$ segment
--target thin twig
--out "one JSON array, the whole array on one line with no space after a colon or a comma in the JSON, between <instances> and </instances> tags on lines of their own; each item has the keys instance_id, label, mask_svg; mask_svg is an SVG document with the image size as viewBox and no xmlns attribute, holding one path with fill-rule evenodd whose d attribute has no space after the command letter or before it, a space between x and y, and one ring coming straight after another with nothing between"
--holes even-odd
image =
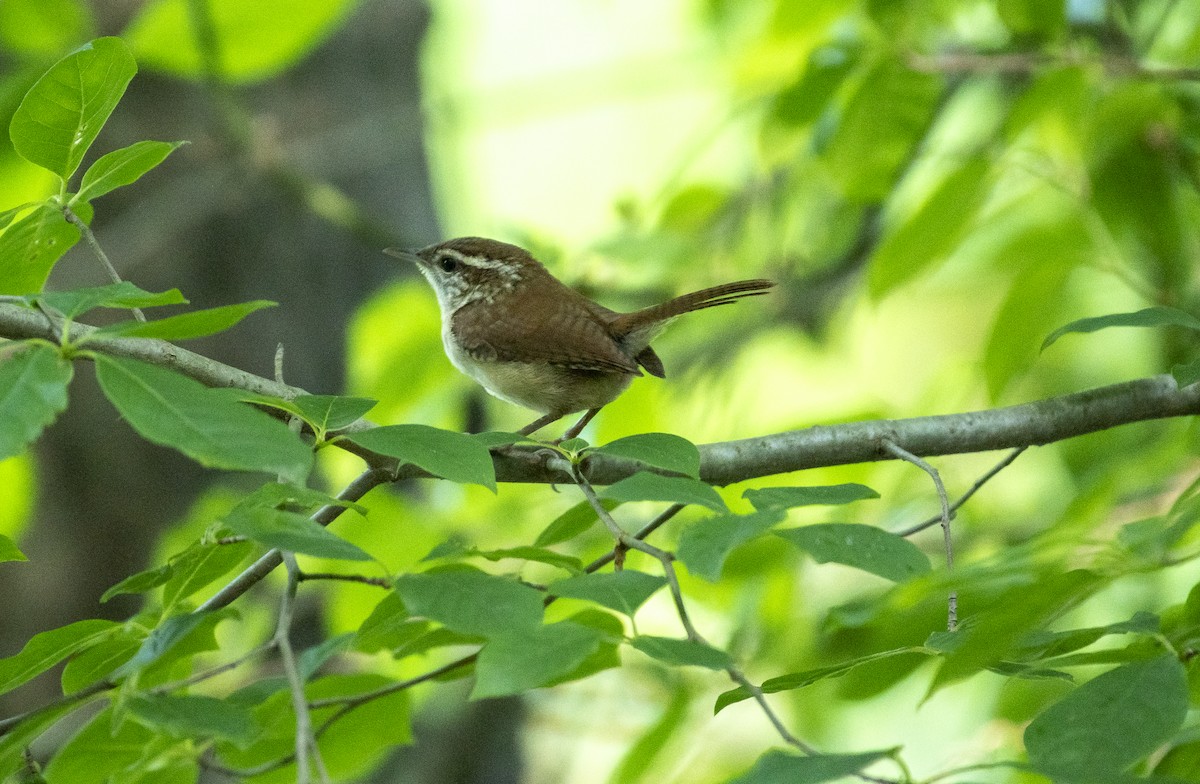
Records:
<instances>
[{"instance_id":1,"label":"thin twig","mask_svg":"<svg viewBox=\"0 0 1200 784\"><path fill-rule=\"evenodd\" d=\"M1022 446L1011 451L999 462L977 480L966 492L950 505L951 520L955 519L957 510L963 506L976 492L1001 471L1015 461L1015 459L1029 447ZM942 522L942 514L937 514L909 528L894 532L897 536L906 537L912 535Z\"/></svg>"},{"instance_id":2,"label":"thin twig","mask_svg":"<svg viewBox=\"0 0 1200 784\"><path fill-rule=\"evenodd\" d=\"M168 694L179 689L188 687L220 675L237 668L254 658L275 648L277 644L274 638L264 643L259 645L242 655L236 658L186 678L161 685L148 690L151 694Z\"/></svg>"},{"instance_id":3,"label":"thin twig","mask_svg":"<svg viewBox=\"0 0 1200 784\"><path fill-rule=\"evenodd\" d=\"M387 589L392 587L392 580L385 578L376 578L353 574L302 572L298 576L298 581L323 580L353 582Z\"/></svg>"},{"instance_id":4,"label":"thin twig","mask_svg":"<svg viewBox=\"0 0 1200 784\"><path fill-rule=\"evenodd\" d=\"M951 515L948 497L939 473L932 465L889 440L885 440L882 445L890 453L918 467L929 475L935 487L941 507L941 520L945 550L947 572L953 572L953 542L951 534ZM948 614L947 627L950 632L957 628L957 591L951 590L948 596Z\"/></svg>"},{"instance_id":5,"label":"thin twig","mask_svg":"<svg viewBox=\"0 0 1200 784\"><path fill-rule=\"evenodd\" d=\"M313 729L303 679L289 637L299 579L299 569L293 553L284 550L282 557L288 576L287 586L280 600L279 618L274 638L289 685L296 722L295 752L297 765L297 784L309 784L310 779L309 762L310 754L318 774L318 780L323 784L328 784L329 779Z\"/></svg>"},{"instance_id":6,"label":"thin twig","mask_svg":"<svg viewBox=\"0 0 1200 784\"><path fill-rule=\"evenodd\" d=\"M102 248L89 226L68 206L64 205L62 211L65 219L77 228L101 263L113 283L122 283L122 279ZM147 320L139 308L130 308L136 320L143 322Z\"/></svg>"}]
</instances>

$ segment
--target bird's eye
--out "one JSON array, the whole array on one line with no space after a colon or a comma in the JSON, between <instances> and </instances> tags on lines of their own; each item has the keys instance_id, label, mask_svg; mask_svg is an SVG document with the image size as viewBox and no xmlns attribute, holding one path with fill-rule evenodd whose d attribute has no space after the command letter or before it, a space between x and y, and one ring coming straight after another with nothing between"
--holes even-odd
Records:
<instances>
[{"instance_id":1,"label":"bird's eye","mask_svg":"<svg viewBox=\"0 0 1200 784\"><path fill-rule=\"evenodd\" d=\"M442 256L438 261L438 265L443 272L449 273L453 273L459 268L459 264L458 260L450 256Z\"/></svg>"}]
</instances>

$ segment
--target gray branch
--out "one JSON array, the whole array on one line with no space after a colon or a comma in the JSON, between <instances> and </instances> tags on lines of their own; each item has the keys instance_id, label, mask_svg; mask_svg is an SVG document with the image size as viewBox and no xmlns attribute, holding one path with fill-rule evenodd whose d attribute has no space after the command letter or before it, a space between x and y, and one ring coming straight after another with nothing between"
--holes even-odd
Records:
<instances>
[{"instance_id":1,"label":"gray branch","mask_svg":"<svg viewBox=\"0 0 1200 784\"><path fill-rule=\"evenodd\" d=\"M988 451L1050 443L1135 422L1200 414L1200 384L1180 389L1171 376L1161 375L998 409L897 420L879 420L820 426L753 438L701 445L701 479L716 485L818 467L896 459L885 447L889 441L920 457ZM305 392L243 371L162 341L142 339L107 339L87 343L90 350L141 360L170 368L210 386L234 387L260 393L288 397ZM544 449L509 449L495 457L497 480L504 482L551 483L565 480L561 473L548 467ZM53 326L42 313L25 307L0 303L0 337L55 339ZM637 471L637 463L595 454L584 467L588 480L595 484L610 484ZM401 468L396 478L424 477L429 475L409 464ZM89 334L90 328L80 324L71 328L74 336ZM356 454L372 458L357 448Z\"/></svg>"}]
</instances>

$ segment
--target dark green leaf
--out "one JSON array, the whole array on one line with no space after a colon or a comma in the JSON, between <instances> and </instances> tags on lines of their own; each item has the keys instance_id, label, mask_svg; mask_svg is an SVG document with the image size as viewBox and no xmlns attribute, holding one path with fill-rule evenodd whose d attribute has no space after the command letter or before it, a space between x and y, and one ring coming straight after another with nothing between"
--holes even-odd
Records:
<instances>
[{"instance_id":1,"label":"dark green leaf","mask_svg":"<svg viewBox=\"0 0 1200 784\"><path fill-rule=\"evenodd\" d=\"M133 696L126 704L133 716L152 729L164 730L173 735L200 739L213 738L226 739L241 747L248 745L254 738L258 731L256 723L247 709L226 701L207 696L191 695L157 695L143 694Z\"/></svg>"},{"instance_id":2,"label":"dark green leaf","mask_svg":"<svg viewBox=\"0 0 1200 784\"><path fill-rule=\"evenodd\" d=\"M317 645L303 651L298 658L298 667L302 681L308 681L332 657L350 650L356 636L351 633L344 633L330 638Z\"/></svg>"},{"instance_id":3,"label":"dark green leaf","mask_svg":"<svg viewBox=\"0 0 1200 784\"><path fill-rule=\"evenodd\" d=\"M6 693L35 677L74 653L103 641L117 632L120 626L112 621L94 619L80 621L49 631L34 635L17 654L0 660L0 694Z\"/></svg>"},{"instance_id":4,"label":"dark green leaf","mask_svg":"<svg viewBox=\"0 0 1200 784\"><path fill-rule=\"evenodd\" d=\"M0 359L0 411L5 412L0 418L0 460L20 454L28 444L36 440L67 406L67 389L73 375L72 365L51 346L39 344L19 348L5 359Z\"/></svg>"},{"instance_id":5,"label":"dark green leaf","mask_svg":"<svg viewBox=\"0 0 1200 784\"><path fill-rule=\"evenodd\" d=\"M726 784L816 784L853 775L875 762L894 755L897 749L886 750L854 754L797 756L791 753L777 750L769 751L761 757L750 771L731 780Z\"/></svg>"},{"instance_id":6,"label":"dark green leaf","mask_svg":"<svg viewBox=\"0 0 1200 784\"><path fill-rule=\"evenodd\" d=\"M343 436L368 449L417 466L433 474L455 482L480 484L494 491L496 487L493 462L487 447L468 435L421 425L410 424L384 426Z\"/></svg>"},{"instance_id":7,"label":"dark green leaf","mask_svg":"<svg viewBox=\"0 0 1200 784\"><path fill-rule=\"evenodd\" d=\"M377 401L368 398L321 395L301 395L291 401L296 407L302 418L320 432L324 432L343 428L359 420L374 407Z\"/></svg>"},{"instance_id":8,"label":"dark green leaf","mask_svg":"<svg viewBox=\"0 0 1200 784\"><path fill-rule=\"evenodd\" d=\"M80 189L73 200L89 201L113 190L133 183L146 173L157 166L172 152L186 142L139 141L130 146L107 153L90 166L83 176Z\"/></svg>"},{"instance_id":9,"label":"dark green leaf","mask_svg":"<svg viewBox=\"0 0 1200 784\"><path fill-rule=\"evenodd\" d=\"M470 696L474 699L512 695L545 685L557 678L574 670L599 648L600 634L593 629L568 622L562 622L543 626L532 626L513 629L490 638L479 654L476 666L476 682Z\"/></svg>"},{"instance_id":10,"label":"dark green leaf","mask_svg":"<svg viewBox=\"0 0 1200 784\"><path fill-rule=\"evenodd\" d=\"M636 649L663 663L673 666L697 666L714 670L722 670L732 666L732 660L726 652L692 640L640 635L632 639L631 644Z\"/></svg>"},{"instance_id":11,"label":"dark green leaf","mask_svg":"<svg viewBox=\"0 0 1200 784\"><path fill-rule=\"evenodd\" d=\"M591 574L568 578L554 582L548 588L549 594L561 597L588 600L630 616L654 593L666 583L665 578L630 570L615 572Z\"/></svg>"},{"instance_id":12,"label":"dark green leaf","mask_svg":"<svg viewBox=\"0 0 1200 784\"><path fill-rule=\"evenodd\" d=\"M61 211L48 204L42 204L13 224L0 235L0 295L24 295L40 291L54 265L80 238L80 230L66 221Z\"/></svg>"},{"instance_id":13,"label":"dark green leaf","mask_svg":"<svg viewBox=\"0 0 1200 784\"><path fill-rule=\"evenodd\" d=\"M688 477L663 476L645 472L639 472L606 488L602 493L604 497L623 502L634 501L662 501L676 503L701 505L723 513L728 510L720 496L712 487L699 480Z\"/></svg>"},{"instance_id":14,"label":"dark green leaf","mask_svg":"<svg viewBox=\"0 0 1200 784\"><path fill-rule=\"evenodd\" d=\"M1041 347L1043 351L1065 334L1074 333L1088 333L1111 327L1143 327L1180 326L1196 331L1200 331L1200 320L1186 312L1170 307L1157 306L1129 313L1120 313L1077 320L1069 323L1057 329L1045 338Z\"/></svg>"},{"instance_id":15,"label":"dark green leaf","mask_svg":"<svg viewBox=\"0 0 1200 784\"><path fill-rule=\"evenodd\" d=\"M1173 736L1185 719L1188 708L1188 685L1184 669L1173 655L1165 654L1150 660L1128 664L1105 673L1084 684L1035 718L1026 729L1024 739L1030 760L1036 768L1052 776L1059 774L1088 778L1122 771L1149 754Z\"/></svg>"},{"instance_id":16,"label":"dark green leaf","mask_svg":"<svg viewBox=\"0 0 1200 784\"><path fill-rule=\"evenodd\" d=\"M535 546L544 547L570 540L592 527L598 520L598 515L587 500L580 502L557 517L540 533L534 542ZM601 500L601 504L607 511L611 511L620 505L620 501L606 498Z\"/></svg>"},{"instance_id":17,"label":"dark green leaf","mask_svg":"<svg viewBox=\"0 0 1200 784\"><path fill-rule=\"evenodd\" d=\"M26 557L9 537L0 534L0 562L13 561L28 561Z\"/></svg>"},{"instance_id":18,"label":"dark green leaf","mask_svg":"<svg viewBox=\"0 0 1200 784\"><path fill-rule=\"evenodd\" d=\"M333 533L306 515L290 511L259 507L232 510L222 521L236 532L271 547L317 557L358 561L370 560L370 556L357 546Z\"/></svg>"},{"instance_id":19,"label":"dark green leaf","mask_svg":"<svg viewBox=\"0 0 1200 784\"><path fill-rule=\"evenodd\" d=\"M399 594L391 590L374 608L369 616L363 621L358 630L355 648L366 653L372 653L381 649L392 649L412 641L426 632L431 626L430 622L411 618Z\"/></svg>"},{"instance_id":20,"label":"dark green leaf","mask_svg":"<svg viewBox=\"0 0 1200 784\"><path fill-rule=\"evenodd\" d=\"M822 45L813 50L798 81L778 93L772 107L772 117L784 125L801 126L810 124L825 112L833 95L858 63L861 52L851 46L839 43Z\"/></svg>"},{"instance_id":21,"label":"dark green leaf","mask_svg":"<svg viewBox=\"0 0 1200 784\"><path fill-rule=\"evenodd\" d=\"M140 361L99 354L95 356L98 379L105 394L134 429L150 442L175 448L208 467L270 472L300 484L307 476L312 464L312 452L286 425L244 404L233 401L184 376Z\"/></svg>"},{"instance_id":22,"label":"dark green leaf","mask_svg":"<svg viewBox=\"0 0 1200 784\"><path fill-rule=\"evenodd\" d=\"M870 488L860 484L847 483L838 485L824 486L790 487L774 487L746 490L742 496L748 500L759 510L775 508L790 508L811 505L840 505L862 500L878 498L879 494Z\"/></svg>"},{"instance_id":23,"label":"dark green leaf","mask_svg":"<svg viewBox=\"0 0 1200 784\"><path fill-rule=\"evenodd\" d=\"M466 551L470 555L481 557L493 562L508 559L518 559L542 563L560 568L573 573L580 573L584 568L579 558L558 553L544 548L528 546L519 546L511 548L506 548L484 551L473 549Z\"/></svg>"},{"instance_id":24,"label":"dark green leaf","mask_svg":"<svg viewBox=\"0 0 1200 784\"><path fill-rule=\"evenodd\" d=\"M789 674L769 679L760 686L761 691L766 694L799 689L825 679L840 677L858 666L880 660L898 656L921 655L933 655L930 651L920 647L907 647L867 655L832 665ZM743 686L720 694L714 706L714 715L732 704L751 698L753 695Z\"/></svg>"},{"instance_id":25,"label":"dark green leaf","mask_svg":"<svg viewBox=\"0 0 1200 784\"><path fill-rule=\"evenodd\" d=\"M1176 364L1171 368L1171 373L1179 387L1184 387L1200 381L1200 356L1188 362Z\"/></svg>"},{"instance_id":26,"label":"dark green leaf","mask_svg":"<svg viewBox=\"0 0 1200 784\"><path fill-rule=\"evenodd\" d=\"M291 511L299 511L314 512L322 506L338 506L354 510L364 516L368 513L365 507L348 501L340 500L319 490L290 484L274 482L264 484L237 504L238 509L261 508L282 508Z\"/></svg>"},{"instance_id":27,"label":"dark green leaf","mask_svg":"<svg viewBox=\"0 0 1200 784\"><path fill-rule=\"evenodd\" d=\"M897 582L931 571L929 558L909 541L899 536L868 525L837 523L828 523L775 531L776 535L786 539L807 552L819 563L834 562L854 567Z\"/></svg>"},{"instance_id":28,"label":"dark green leaf","mask_svg":"<svg viewBox=\"0 0 1200 784\"><path fill-rule=\"evenodd\" d=\"M770 509L746 515L725 514L713 516L702 520L684 530L680 537L677 555L692 574L714 582L719 579L726 559L733 549L762 535L785 518L785 512L780 509Z\"/></svg>"},{"instance_id":29,"label":"dark green leaf","mask_svg":"<svg viewBox=\"0 0 1200 784\"><path fill-rule=\"evenodd\" d=\"M487 431L489 432L471 434L472 438L489 448L511 444L529 440L529 438L520 434L496 431Z\"/></svg>"},{"instance_id":30,"label":"dark green leaf","mask_svg":"<svg viewBox=\"0 0 1200 784\"><path fill-rule=\"evenodd\" d=\"M51 67L28 91L14 115L10 125L10 134L15 150L25 159L55 173L65 181L75 172L88 149L115 108L137 70L133 58L120 38L107 37L94 40L68 55Z\"/></svg>"},{"instance_id":31,"label":"dark green leaf","mask_svg":"<svg viewBox=\"0 0 1200 784\"><path fill-rule=\"evenodd\" d=\"M100 603L105 603L115 596L121 595L145 593L166 583L174 574L174 567L170 562L161 566L134 574L122 580L105 591L100 598Z\"/></svg>"},{"instance_id":32,"label":"dark green leaf","mask_svg":"<svg viewBox=\"0 0 1200 784\"><path fill-rule=\"evenodd\" d=\"M200 627L207 624L210 628L228 615L224 612L195 612L170 617L161 622L147 637L133 657L113 673L117 677L122 677L143 669L160 660Z\"/></svg>"},{"instance_id":33,"label":"dark green leaf","mask_svg":"<svg viewBox=\"0 0 1200 784\"><path fill-rule=\"evenodd\" d=\"M77 692L109 676L119 667L135 655L145 638L145 633L138 629L123 629L117 631L109 638L78 653L69 660L63 669L61 677L62 690L65 695Z\"/></svg>"},{"instance_id":34,"label":"dark green leaf","mask_svg":"<svg viewBox=\"0 0 1200 784\"><path fill-rule=\"evenodd\" d=\"M199 338L223 331L235 325L251 313L278 304L265 299L189 312L147 322L127 321L100 328L91 337L97 338L124 337L154 338L173 341Z\"/></svg>"},{"instance_id":35,"label":"dark green leaf","mask_svg":"<svg viewBox=\"0 0 1200 784\"><path fill-rule=\"evenodd\" d=\"M410 613L436 620L452 630L467 634L488 636L506 633L516 629L540 627L543 613L543 598L537 590L510 579L467 568L456 568L440 571L403 575L396 580L396 589Z\"/></svg>"},{"instance_id":36,"label":"dark green leaf","mask_svg":"<svg viewBox=\"0 0 1200 784\"><path fill-rule=\"evenodd\" d=\"M126 280L104 286L43 293L36 298L44 304L63 314L67 318L72 320L97 307L128 309L180 304L188 302L177 288L158 293L147 292Z\"/></svg>"},{"instance_id":37,"label":"dark green leaf","mask_svg":"<svg viewBox=\"0 0 1200 784\"><path fill-rule=\"evenodd\" d=\"M653 467L699 479L700 457L698 449L689 441L678 436L664 433L650 433L625 437L596 448L595 452L638 461Z\"/></svg>"},{"instance_id":38,"label":"dark green leaf","mask_svg":"<svg viewBox=\"0 0 1200 784\"><path fill-rule=\"evenodd\" d=\"M221 545L211 542L203 542L193 545L170 561L173 573L164 586L162 596L163 612L168 615L176 606L216 580L228 574L242 564L255 548L253 542L240 542Z\"/></svg>"}]
</instances>

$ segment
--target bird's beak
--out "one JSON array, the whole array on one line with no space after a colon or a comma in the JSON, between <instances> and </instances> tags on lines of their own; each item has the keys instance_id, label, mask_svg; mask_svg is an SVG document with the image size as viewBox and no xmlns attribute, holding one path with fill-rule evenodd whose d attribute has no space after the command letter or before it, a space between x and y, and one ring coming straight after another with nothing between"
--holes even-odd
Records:
<instances>
[{"instance_id":1,"label":"bird's beak","mask_svg":"<svg viewBox=\"0 0 1200 784\"><path fill-rule=\"evenodd\" d=\"M417 262L421 260L416 249L390 247L383 249L383 253L389 256L399 259L412 262Z\"/></svg>"}]
</instances>

